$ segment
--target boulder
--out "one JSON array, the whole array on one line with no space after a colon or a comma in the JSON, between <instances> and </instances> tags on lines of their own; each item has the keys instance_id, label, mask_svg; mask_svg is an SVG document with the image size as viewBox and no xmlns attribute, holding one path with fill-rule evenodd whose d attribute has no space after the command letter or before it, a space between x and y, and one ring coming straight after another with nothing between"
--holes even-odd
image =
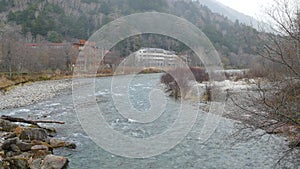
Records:
<instances>
[{"instance_id":1,"label":"boulder","mask_svg":"<svg viewBox=\"0 0 300 169\"><path fill-rule=\"evenodd\" d=\"M1 160L0 163L0 168L3 169L9 169L9 163L6 161Z\"/></svg>"},{"instance_id":2,"label":"boulder","mask_svg":"<svg viewBox=\"0 0 300 169\"><path fill-rule=\"evenodd\" d=\"M16 144L19 148L21 151L30 151L32 146L34 145L30 143L27 143L19 141L19 142L16 143Z\"/></svg>"},{"instance_id":3,"label":"boulder","mask_svg":"<svg viewBox=\"0 0 300 169\"><path fill-rule=\"evenodd\" d=\"M6 158L5 157L5 152L4 151L0 151L0 159Z\"/></svg>"},{"instance_id":4,"label":"boulder","mask_svg":"<svg viewBox=\"0 0 300 169\"><path fill-rule=\"evenodd\" d=\"M31 149L32 152L35 153L40 150L44 150L48 151L49 150L47 146L43 145L34 145L36 146L32 146Z\"/></svg>"},{"instance_id":5,"label":"boulder","mask_svg":"<svg viewBox=\"0 0 300 169\"><path fill-rule=\"evenodd\" d=\"M23 140L34 140L45 141L48 137L47 133L44 129L38 128L24 128L26 129L22 130L19 136L20 139Z\"/></svg>"},{"instance_id":6,"label":"boulder","mask_svg":"<svg viewBox=\"0 0 300 169\"><path fill-rule=\"evenodd\" d=\"M33 154L33 158L43 158L48 155L53 153L49 152L51 151L45 150L39 150L37 151Z\"/></svg>"},{"instance_id":7,"label":"boulder","mask_svg":"<svg viewBox=\"0 0 300 169\"><path fill-rule=\"evenodd\" d=\"M69 142L64 141L59 139L51 138L50 141L50 145L54 148L65 147L69 148L74 149L76 148L76 144Z\"/></svg>"},{"instance_id":8,"label":"boulder","mask_svg":"<svg viewBox=\"0 0 300 169\"><path fill-rule=\"evenodd\" d=\"M21 151L19 147L15 144L13 144L11 145L11 149L13 152L20 153L21 153Z\"/></svg>"},{"instance_id":9,"label":"boulder","mask_svg":"<svg viewBox=\"0 0 300 169\"><path fill-rule=\"evenodd\" d=\"M3 131L12 132L19 126L17 125L12 123L6 120L0 119L0 129Z\"/></svg>"},{"instance_id":10,"label":"boulder","mask_svg":"<svg viewBox=\"0 0 300 169\"><path fill-rule=\"evenodd\" d=\"M41 169L42 159L40 158L34 159L30 158L28 161L30 169Z\"/></svg>"},{"instance_id":11,"label":"boulder","mask_svg":"<svg viewBox=\"0 0 300 169\"><path fill-rule=\"evenodd\" d=\"M41 141L34 140L30 142L35 145L42 145L47 146L50 151L54 150L53 149L53 148L49 143Z\"/></svg>"},{"instance_id":12,"label":"boulder","mask_svg":"<svg viewBox=\"0 0 300 169\"><path fill-rule=\"evenodd\" d=\"M29 159L31 156L32 155L28 152L23 152L23 153L17 156L14 157L18 158L22 158Z\"/></svg>"},{"instance_id":13,"label":"boulder","mask_svg":"<svg viewBox=\"0 0 300 169\"><path fill-rule=\"evenodd\" d=\"M47 155L44 159L42 163L42 165L41 169L61 169L66 168L68 163L68 159L64 157L52 155Z\"/></svg>"},{"instance_id":14,"label":"boulder","mask_svg":"<svg viewBox=\"0 0 300 169\"><path fill-rule=\"evenodd\" d=\"M42 158L48 155L48 154L52 154L51 153L48 148L47 146L43 145L36 145L32 147L31 150L34 155L34 158Z\"/></svg>"},{"instance_id":15,"label":"boulder","mask_svg":"<svg viewBox=\"0 0 300 169\"><path fill-rule=\"evenodd\" d=\"M19 139L15 137L16 138L11 138L4 141L1 147L2 150L11 151L12 149L12 145L15 145L19 140Z\"/></svg>"},{"instance_id":16,"label":"boulder","mask_svg":"<svg viewBox=\"0 0 300 169\"><path fill-rule=\"evenodd\" d=\"M6 139L16 137L16 135L14 133L10 132L6 132L0 131L0 138ZM2 140L3 139L0 139L0 143Z\"/></svg>"},{"instance_id":17,"label":"boulder","mask_svg":"<svg viewBox=\"0 0 300 169\"><path fill-rule=\"evenodd\" d=\"M8 135L5 136L6 139L18 137L17 136L15 133L10 132L6 134Z\"/></svg>"},{"instance_id":18,"label":"boulder","mask_svg":"<svg viewBox=\"0 0 300 169\"><path fill-rule=\"evenodd\" d=\"M9 164L9 168L12 169L29 169L29 167L27 159L22 157L13 157L9 159L8 160Z\"/></svg>"}]
</instances>

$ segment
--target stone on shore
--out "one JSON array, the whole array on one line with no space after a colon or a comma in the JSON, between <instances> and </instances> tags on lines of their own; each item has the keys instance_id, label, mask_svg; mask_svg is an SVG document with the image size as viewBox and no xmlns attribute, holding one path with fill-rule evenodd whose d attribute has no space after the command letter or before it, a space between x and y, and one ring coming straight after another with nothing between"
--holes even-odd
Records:
<instances>
[{"instance_id":1,"label":"stone on shore","mask_svg":"<svg viewBox=\"0 0 300 169\"><path fill-rule=\"evenodd\" d=\"M52 155L53 151L52 152L53 148L65 147L72 148L76 148L76 145L74 143L68 142L50 137L49 130L43 128L39 128L27 127L21 125L17 125L9 121L3 120L0 119L0 169L62 169L66 167L68 163L68 159L64 157L56 156ZM50 133L54 132L56 130L51 130Z\"/></svg>"},{"instance_id":2,"label":"stone on shore","mask_svg":"<svg viewBox=\"0 0 300 169\"><path fill-rule=\"evenodd\" d=\"M1 131L12 132L19 126L17 125L12 123L6 120L0 119L0 129Z\"/></svg>"},{"instance_id":3,"label":"stone on shore","mask_svg":"<svg viewBox=\"0 0 300 169\"><path fill-rule=\"evenodd\" d=\"M76 144L69 142L64 141L59 139L53 138L51 138L50 141L50 145L54 148L65 147L69 148L74 149L76 148Z\"/></svg>"},{"instance_id":4,"label":"stone on shore","mask_svg":"<svg viewBox=\"0 0 300 169\"><path fill-rule=\"evenodd\" d=\"M32 147L31 146L31 151L34 153L38 152L39 150L43 150L48 151L49 150L47 146L43 145L36 145Z\"/></svg>"},{"instance_id":5,"label":"stone on shore","mask_svg":"<svg viewBox=\"0 0 300 169\"><path fill-rule=\"evenodd\" d=\"M30 169L41 169L42 159L40 158L35 159L31 158L28 160L28 162Z\"/></svg>"},{"instance_id":6,"label":"stone on shore","mask_svg":"<svg viewBox=\"0 0 300 169\"><path fill-rule=\"evenodd\" d=\"M67 89L71 89L72 85L72 80L68 79L66 80L60 80L42 81L31 83L26 84L21 86L16 86L12 89L4 93L0 92L0 110L3 109L15 108L23 106L26 106L40 101L51 98L62 93L63 90Z\"/></svg>"},{"instance_id":7,"label":"stone on shore","mask_svg":"<svg viewBox=\"0 0 300 169\"><path fill-rule=\"evenodd\" d=\"M12 169L27 169L29 168L28 163L26 158L22 157L13 157L9 159L8 158L9 164L9 168Z\"/></svg>"},{"instance_id":8,"label":"stone on shore","mask_svg":"<svg viewBox=\"0 0 300 169\"><path fill-rule=\"evenodd\" d=\"M34 145L30 143L27 143L19 141L19 142L16 143L16 144L19 148L21 151L30 151L32 146Z\"/></svg>"},{"instance_id":9,"label":"stone on shore","mask_svg":"<svg viewBox=\"0 0 300 169\"><path fill-rule=\"evenodd\" d=\"M50 152L48 147L44 145L36 145L32 147L31 150L33 154L33 157L36 158L42 158L52 153Z\"/></svg>"},{"instance_id":10,"label":"stone on shore","mask_svg":"<svg viewBox=\"0 0 300 169\"><path fill-rule=\"evenodd\" d=\"M16 145L16 143L20 140L17 138L12 138L5 140L2 145L1 148L3 150L7 151L11 151L12 150L12 146L15 145Z\"/></svg>"},{"instance_id":11,"label":"stone on shore","mask_svg":"<svg viewBox=\"0 0 300 169\"><path fill-rule=\"evenodd\" d=\"M19 138L24 141L25 140L35 140L44 141L48 138L48 134L47 133L44 129L38 128L26 128L20 133Z\"/></svg>"},{"instance_id":12,"label":"stone on shore","mask_svg":"<svg viewBox=\"0 0 300 169\"><path fill-rule=\"evenodd\" d=\"M41 169L62 169L66 167L67 167L68 161L68 159L64 157L52 155L47 155L44 159L42 163Z\"/></svg>"}]
</instances>

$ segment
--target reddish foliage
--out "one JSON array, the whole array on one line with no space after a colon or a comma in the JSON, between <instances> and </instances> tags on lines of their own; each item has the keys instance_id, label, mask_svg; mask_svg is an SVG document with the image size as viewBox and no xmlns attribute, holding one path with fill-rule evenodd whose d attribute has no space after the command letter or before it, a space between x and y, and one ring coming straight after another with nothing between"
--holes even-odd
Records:
<instances>
[{"instance_id":1,"label":"reddish foliage","mask_svg":"<svg viewBox=\"0 0 300 169\"><path fill-rule=\"evenodd\" d=\"M208 76L209 77L204 68L193 68L189 69L185 68L178 68L169 71L161 77L161 83L165 84L170 91L171 91L171 95L172 95L176 98L183 94L184 95L186 94L190 87L189 85L189 81L195 80L199 82L207 81L209 80Z\"/></svg>"}]
</instances>

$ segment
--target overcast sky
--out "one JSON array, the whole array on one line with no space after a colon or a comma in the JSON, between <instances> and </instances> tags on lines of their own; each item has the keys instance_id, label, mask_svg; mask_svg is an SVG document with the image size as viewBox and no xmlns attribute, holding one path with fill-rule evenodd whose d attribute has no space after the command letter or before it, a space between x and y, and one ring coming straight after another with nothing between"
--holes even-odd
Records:
<instances>
[{"instance_id":1,"label":"overcast sky","mask_svg":"<svg viewBox=\"0 0 300 169\"><path fill-rule=\"evenodd\" d=\"M258 17L262 16L263 11L266 7L270 5L270 3L274 0L217 0L225 5L230 7L238 11L253 17L256 18L260 18Z\"/></svg>"}]
</instances>

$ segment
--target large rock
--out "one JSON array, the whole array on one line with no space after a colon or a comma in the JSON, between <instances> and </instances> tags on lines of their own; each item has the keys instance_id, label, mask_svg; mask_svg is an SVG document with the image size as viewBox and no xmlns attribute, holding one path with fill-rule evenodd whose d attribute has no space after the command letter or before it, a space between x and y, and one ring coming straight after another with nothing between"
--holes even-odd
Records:
<instances>
[{"instance_id":1,"label":"large rock","mask_svg":"<svg viewBox=\"0 0 300 169\"><path fill-rule=\"evenodd\" d=\"M47 146L43 145L36 145L32 147L31 146L31 151L34 153L38 151L39 150L47 150L48 151L49 150Z\"/></svg>"},{"instance_id":2,"label":"large rock","mask_svg":"<svg viewBox=\"0 0 300 169\"><path fill-rule=\"evenodd\" d=\"M42 159L40 158L34 159L30 158L28 161L30 169L41 169Z\"/></svg>"},{"instance_id":3,"label":"large rock","mask_svg":"<svg viewBox=\"0 0 300 169\"><path fill-rule=\"evenodd\" d=\"M14 157L16 158L22 158L29 159L32 155L28 152L23 152L23 153L17 156Z\"/></svg>"},{"instance_id":4,"label":"large rock","mask_svg":"<svg viewBox=\"0 0 300 169\"><path fill-rule=\"evenodd\" d=\"M76 148L76 144L69 142L64 141L59 139L53 138L51 138L50 141L50 145L54 148L65 147L69 148L74 149Z\"/></svg>"},{"instance_id":5,"label":"large rock","mask_svg":"<svg viewBox=\"0 0 300 169\"><path fill-rule=\"evenodd\" d=\"M11 151L12 149L12 145L16 145L16 143L20 140L17 138L10 138L12 139L8 139L4 141L1 147L1 149L7 151Z\"/></svg>"},{"instance_id":6,"label":"large rock","mask_svg":"<svg viewBox=\"0 0 300 169\"><path fill-rule=\"evenodd\" d=\"M53 147L47 142L40 141L34 140L30 142L32 143L30 144L38 145L42 145L47 146L50 151L54 150L53 149Z\"/></svg>"},{"instance_id":7,"label":"large rock","mask_svg":"<svg viewBox=\"0 0 300 169\"><path fill-rule=\"evenodd\" d=\"M16 143L16 144L19 148L21 151L30 151L32 146L34 145L30 143L27 143L19 141L19 142Z\"/></svg>"},{"instance_id":8,"label":"large rock","mask_svg":"<svg viewBox=\"0 0 300 169\"><path fill-rule=\"evenodd\" d=\"M6 161L1 160L0 163L0 168L3 169L9 169L9 163Z\"/></svg>"},{"instance_id":9,"label":"large rock","mask_svg":"<svg viewBox=\"0 0 300 169\"><path fill-rule=\"evenodd\" d=\"M66 168L68 163L68 159L64 157L52 155L47 155L44 159L42 163L42 165L41 169L61 169Z\"/></svg>"},{"instance_id":10,"label":"large rock","mask_svg":"<svg viewBox=\"0 0 300 169\"><path fill-rule=\"evenodd\" d=\"M21 153L21 151L19 147L15 144L13 144L11 145L11 149L13 152L20 153Z\"/></svg>"},{"instance_id":11,"label":"large rock","mask_svg":"<svg viewBox=\"0 0 300 169\"><path fill-rule=\"evenodd\" d=\"M29 167L27 159L22 157L15 157L11 158L8 160L9 164L9 168L12 169L29 169Z\"/></svg>"},{"instance_id":12,"label":"large rock","mask_svg":"<svg viewBox=\"0 0 300 169\"><path fill-rule=\"evenodd\" d=\"M0 159L1 159L5 158L5 152L4 151L0 151ZM0 160L0 161L1 161L2 160Z\"/></svg>"},{"instance_id":13,"label":"large rock","mask_svg":"<svg viewBox=\"0 0 300 169\"><path fill-rule=\"evenodd\" d=\"M13 138L17 136L13 133L11 132L0 131L0 138L3 138L1 139L0 140L0 142L3 142L5 138L6 139Z\"/></svg>"},{"instance_id":14,"label":"large rock","mask_svg":"<svg viewBox=\"0 0 300 169\"><path fill-rule=\"evenodd\" d=\"M26 128L20 133L19 138L22 140L36 140L45 141L48 137L47 133L44 129L38 128Z\"/></svg>"},{"instance_id":15,"label":"large rock","mask_svg":"<svg viewBox=\"0 0 300 169\"><path fill-rule=\"evenodd\" d=\"M12 132L19 126L17 125L12 123L6 120L0 119L0 129L3 131Z\"/></svg>"},{"instance_id":16,"label":"large rock","mask_svg":"<svg viewBox=\"0 0 300 169\"><path fill-rule=\"evenodd\" d=\"M32 147L31 146L31 150L34 155L35 158L41 158L47 156L48 154L52 154L51 153L48 148L47 146L43 145L36 145Z\"/></svg>"}]
</instances>

